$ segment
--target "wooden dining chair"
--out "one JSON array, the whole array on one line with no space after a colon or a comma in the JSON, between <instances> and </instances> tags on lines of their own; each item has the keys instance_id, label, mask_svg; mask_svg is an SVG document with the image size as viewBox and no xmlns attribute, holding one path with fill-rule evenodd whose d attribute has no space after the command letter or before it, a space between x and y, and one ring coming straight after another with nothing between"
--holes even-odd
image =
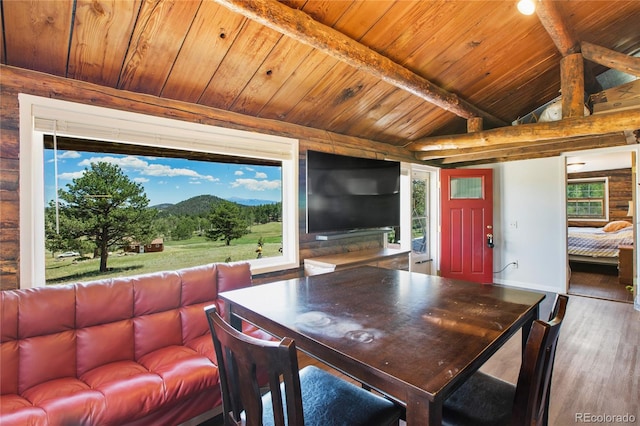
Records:
<instances>
[{"instance_id":1,"label":"wooden dining chair","mask_svg":"<svg viewBox=\"0 0 640 426\"><path fill-rule=\"evenodd\" d=\"M549 322L538 320L533 322L525 347L517 384L513 384L479 371L474 374L443 403L443 425L472 426L504 425L519 426L546 426L548 422L548 414L550 387L556 348L561 324L565 315L568 299L566 295L557 295Z\"/></svg>"},{"instance_id":2,"label":"wooden dining chair","mask_svg":"<svg viewBox=\"0 0 640 426\"><path fill-rule=\"evenodd\" d=\"M299 371L295 342L289 338L283 338L280 342L261 340L239 332L220 317L213 306L205 310L211 330L219 371L225 425L263 425L288 426L383 425L398 425L402 409L387 399L365 390L314 366L308 366ZM268 392L262 394L257 372L268 373Z\"/></svg>"}]
</instances>

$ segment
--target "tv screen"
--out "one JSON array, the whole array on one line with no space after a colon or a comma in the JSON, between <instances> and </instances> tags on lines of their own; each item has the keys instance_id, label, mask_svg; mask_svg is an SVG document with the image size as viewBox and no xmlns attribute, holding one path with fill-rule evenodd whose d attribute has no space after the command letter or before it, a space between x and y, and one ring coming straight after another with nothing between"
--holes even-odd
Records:
<instances>
[{"instance_id":1,"label":"tv screen","mask_svg":"<svg viewBox=\"0 0 640 426\"><path fill-rule=\"evenodd\" d=\"M362 158L312 151L307 151L307 233L344 231L399 226L400 220L400 162Z\"/></svg>"}]
</instances>

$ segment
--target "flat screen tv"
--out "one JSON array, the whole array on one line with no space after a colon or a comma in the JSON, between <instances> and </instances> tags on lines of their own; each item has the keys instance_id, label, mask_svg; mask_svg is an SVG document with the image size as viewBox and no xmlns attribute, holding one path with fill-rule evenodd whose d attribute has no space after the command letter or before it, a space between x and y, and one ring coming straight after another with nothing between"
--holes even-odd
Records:
<instances>
[{"instance_id":1,"label":"flat screen tv","mask_svg":"<svg viewBox=\"0 0 640 426\"><path fill-rule=\"evenodd\" d=\"M350 231L399 226L400 222L400 162L346 156L308 150L307 155L307 174L306 178L307 192L307 233Z\"/></svg>"}]
</instances>

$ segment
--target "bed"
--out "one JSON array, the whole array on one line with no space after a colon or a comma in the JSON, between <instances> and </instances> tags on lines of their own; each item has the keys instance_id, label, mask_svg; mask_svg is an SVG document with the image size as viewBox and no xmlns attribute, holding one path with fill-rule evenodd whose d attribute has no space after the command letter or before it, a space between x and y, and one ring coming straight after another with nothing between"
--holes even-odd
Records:
<instances>
[{"instance_id":1,"label":"bed","mask_svg":"<svg viewBox=\"0 0 640 426\"><path fill-rule=\"evenodd\" d=\"M596 228L588 227L568 227L568 252L570 261L586 263L603 264L617 264L620 245L633 245L633 226L629 224L620 229L608 230L613 227L608 226Z\"/></svg>"}]
</instances>

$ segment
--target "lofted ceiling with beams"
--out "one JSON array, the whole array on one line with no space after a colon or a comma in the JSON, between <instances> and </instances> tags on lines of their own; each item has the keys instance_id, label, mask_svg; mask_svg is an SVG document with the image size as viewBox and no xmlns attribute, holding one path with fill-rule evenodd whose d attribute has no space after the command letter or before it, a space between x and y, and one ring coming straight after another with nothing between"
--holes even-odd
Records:
<instances>
[{"instance_id":1,"label":"lofted ceiling with beams","mask_svg":"<svg viewBox=\"0 0 640 426\"><path fill-rule=\"evenodd\" d=\"M619 129L582 130L575 138L557 132L541 144L535 131L512 138L505 133L498 150L488 132L505 129L518 119L559 96L561 88L561 59L569 53L578 53L584 41L608 52L634 56L640 49L640 1L538 1L547 15L521 16L514 1L268 0L63 0L39 1L3 0L0 60L5 64L128 91L138 92L373 140L415 151L417 157L435 165L450 166L552 155L568 148L616 145L626 142ZM584 60L584 88L587 95L602 90L594 76L608 70L600 61ZM630 131L640 127L639 116L625 116ZM457 144L455 136L466 134L474 143ZM480 127L470 132L469 122L480 118ZM562 41L577 41L563 53Z\"/></svg>"}]
</instances>

